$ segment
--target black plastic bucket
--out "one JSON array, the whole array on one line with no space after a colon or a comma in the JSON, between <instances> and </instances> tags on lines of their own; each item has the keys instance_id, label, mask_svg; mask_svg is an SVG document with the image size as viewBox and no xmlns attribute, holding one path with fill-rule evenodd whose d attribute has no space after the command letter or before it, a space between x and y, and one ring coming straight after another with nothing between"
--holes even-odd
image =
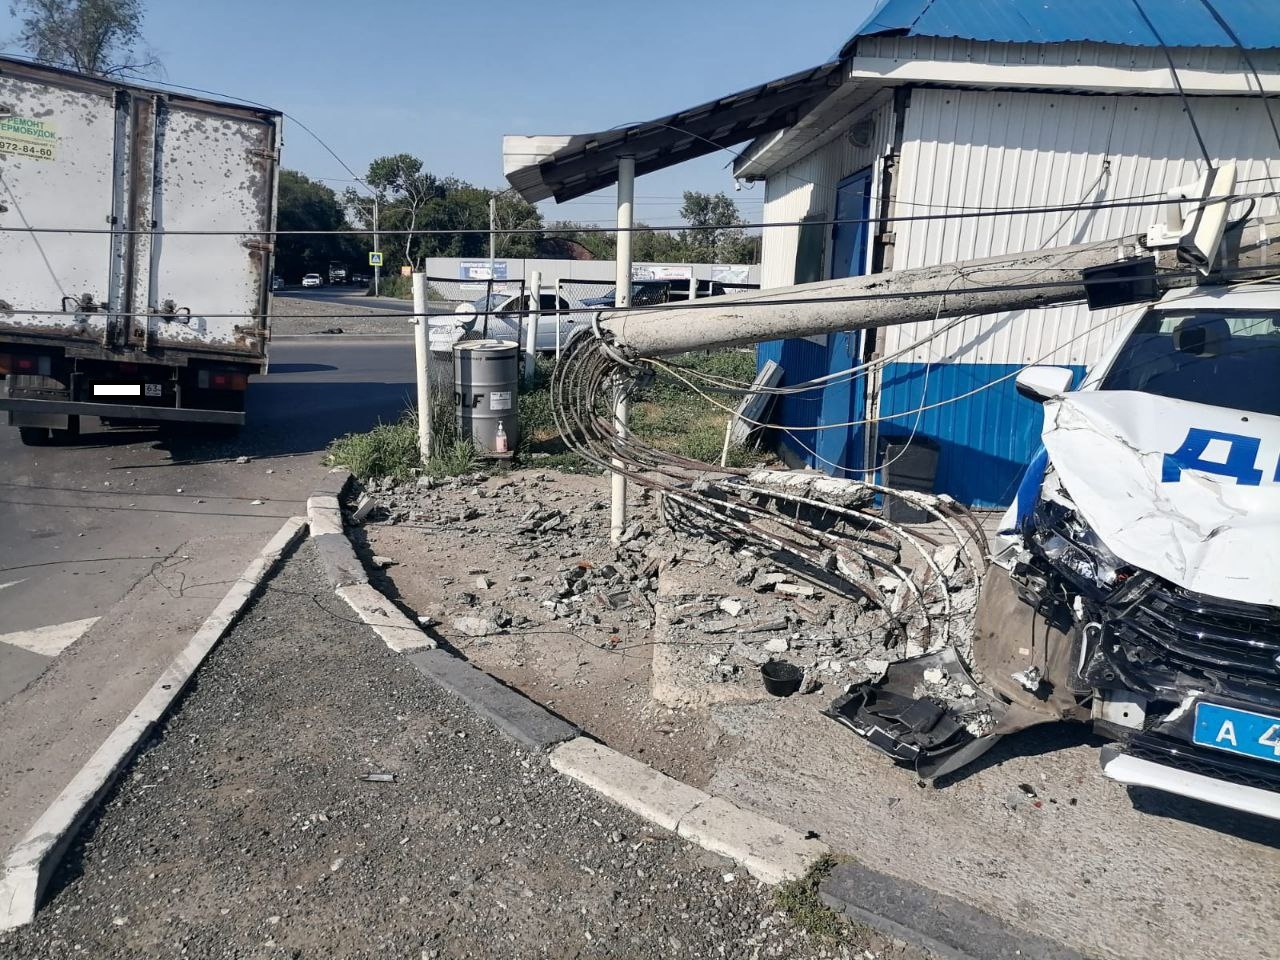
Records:
<instances>
[{"instance_id":1,"label":"black plastic bucket","mask_svg":"<svg viewBox=\"0 0 1280 960\"><path fill-rule=\"evenodd\" d=\"M803 671L798 667L785 661L769 661L760 668L765 688L768 693L777 697L784 697L789 696L798 690L802 681Z\"/></svg>"}]
</instances>

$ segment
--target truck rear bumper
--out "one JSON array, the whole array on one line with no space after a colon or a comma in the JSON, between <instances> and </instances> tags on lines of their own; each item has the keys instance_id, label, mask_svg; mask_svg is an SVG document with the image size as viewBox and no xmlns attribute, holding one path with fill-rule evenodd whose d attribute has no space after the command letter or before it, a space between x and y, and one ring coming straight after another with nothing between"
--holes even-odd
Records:
<instances>
[{"instance_id":1,"label":"truck rear bumper","mask_svg":"<svg viewBox=\"0 0 1280 960\"><path fill-rule=\"evenodd\" d=\"M214 424L241 425L245 424L245 414L241 411L165 407L137 404L106 403L0 397L0 409L19 414L52 415L77 415L126 420L138 420L164 422L194 422Z\"/></svg>"}]
</instances>

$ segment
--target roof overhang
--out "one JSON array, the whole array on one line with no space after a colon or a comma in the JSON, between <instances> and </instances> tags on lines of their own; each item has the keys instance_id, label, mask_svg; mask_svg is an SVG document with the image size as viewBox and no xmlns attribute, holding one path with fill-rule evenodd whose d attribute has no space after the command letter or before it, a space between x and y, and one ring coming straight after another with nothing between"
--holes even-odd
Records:
<instances>
[{"instance_id":1,"label":"roof overhang","mask_svg":"<svg viewBox=\"0 0 1280 960\"><path fill-rule=\"evenodd\" d=\"M880 102L885 91L898 86L925 86L961 89L1004 90L1091 95L1176 95L1178 91L1166 66L1143 68L1089 64L1044 64L1015 62L908 59L892 57L854 56L843 62L843 83L792 126L757 138L741 155L733 168L736 179L757 180L797 160L838 136L864 106ZM1259 86L1250 72L1181 68L1177 72L1185 93L1190 96L1257 97ZM1280 94L1280 76L1273 57L1258 64L1262 89L1268 94Z\"/></svg>"},{"instance_id":2,"label":"roof overhang","mask_svg":"<svg viewBox=\"0 0 1280 960\"><path fill-rule=\"evenodd\" d=\"M503 144L504 172L509 183L528 202L552 198L562 203L617 183L618 159L629 155L635 159L636 175L649 173L778 131L794 124L828 97L841 81L841 63L831 62L652 121L597 133L557 136L505 136Z\"/></svg>"}]
</instances>

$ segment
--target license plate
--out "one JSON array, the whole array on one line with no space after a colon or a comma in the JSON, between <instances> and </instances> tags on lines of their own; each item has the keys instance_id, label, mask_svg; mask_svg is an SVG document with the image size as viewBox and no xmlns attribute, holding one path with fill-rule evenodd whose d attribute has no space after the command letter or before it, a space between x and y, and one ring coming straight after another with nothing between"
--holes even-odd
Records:
<instances>
[{"instance_id":1,"label":"license plate","mask_svg":"<svg viewBox=\"0 0 1280 960\"><path fill-rule=\"evenodd\" d=\"M155 384L149 383L144 385L144 393L146 397L161 397L163 392L162 384Z\"/></svg>"},{"instance_id":2,"label":"license plate","mask_svg":"<svg viewBox=\"0 0 1280 960\"><path fill-rule=\"evenodd\" d=\"M1194 744L1280 764L1280 718L1205 702L1196 704L1193 740Z\"/></svg>"}]
</instances>

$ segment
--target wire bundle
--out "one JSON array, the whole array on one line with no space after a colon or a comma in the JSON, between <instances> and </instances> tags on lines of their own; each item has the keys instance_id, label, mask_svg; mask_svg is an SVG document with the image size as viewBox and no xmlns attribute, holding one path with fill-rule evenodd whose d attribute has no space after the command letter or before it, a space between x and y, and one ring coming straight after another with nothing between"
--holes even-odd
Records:
<instances>
[{"instance_id":1,"label":"wire bundle","mask_svg":"<svg viewBox=\"0 0 1280 960\"><path fill-rule=\"evenodd\" d=\"M613 405L618 394L635 397L655 375L651 362L622 359L604 337L577 337L554 371L551 387L556 424L569 448L587 461L662 494L664 514L673 530L724 539L750 548L801 577L851 601L865 600L885 612L890 637L923 639L941 644L968 639L953 635L953 622L973 611L954 609L950 591L961 583L979 586L988 560L985 534L974 515L949 497L891 489L864 481L820 479L838 486L842 495L830 496L804 480L820 476L787 471L720 468L663 451L630 436L620 437L614 426ZM897 495L937 520L944 534L891 522L871 507L876 495ZM899 565L903 544L913 547L929 570L922 578ZM751 386L717 386L709 388L728 395L746 395ZM940 559L948 542L957 546L954 561Z\"/></svg>"}]
</instances>

